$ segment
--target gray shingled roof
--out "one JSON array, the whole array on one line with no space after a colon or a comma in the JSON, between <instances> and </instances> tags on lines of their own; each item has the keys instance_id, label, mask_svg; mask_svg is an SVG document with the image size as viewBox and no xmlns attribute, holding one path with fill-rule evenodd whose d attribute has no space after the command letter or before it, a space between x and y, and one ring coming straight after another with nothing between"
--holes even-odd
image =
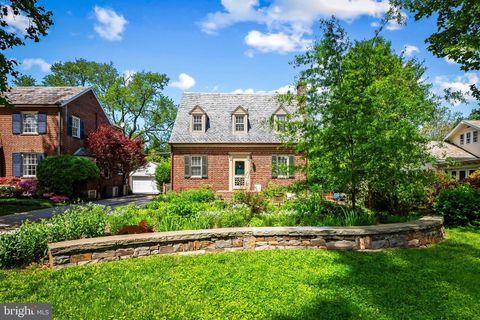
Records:
<instances>
[{"instance_id":1,"label":"gray shingled roof","mask_svg":"<svg viewBox=\"0 0 480 320\"><path fill-rule=\"evenodd\" d=\"M275 132L269 128L268 121L272 115L280 106L277 93L258 93L248 94L244 93L240 94L232 93L184 93L181 101L169 143L280 143L281 141ZM207 114L209 121L206 132L202 133L192 133L189 129L189 112L197 106L200 106ZM249 125L248 133L236 134L232 133L232 125L231 114L239 105L248 111ZM294 111L294 106L284 105L285 110L290 113Z\"/></svg>"},{"instance_id":2,"label":"gray shingled roof","mask_svg":"<svg viewBox=\"0 0 480 320\"><path fill-rule=\"evenodd\" d=\"M25 105L45 105L60 104L71 99L84 92L90 90L90 88L84 87L40 87L13 87L6 95L12 104Z\"/></svg>"},{"instance_id":3,"label":"gray shingled roof","mask_svg":"<svg viewBox=\"0 0 480 320\"><path fill-rule=\"evenodd\" d=\"M462 160L478 160L479 158L463 149L457 146L447 142L431 141L427 144L427 148L429 151L437 160L442 161L449 159L461 161Z\"/></svg>"}]
</instances>

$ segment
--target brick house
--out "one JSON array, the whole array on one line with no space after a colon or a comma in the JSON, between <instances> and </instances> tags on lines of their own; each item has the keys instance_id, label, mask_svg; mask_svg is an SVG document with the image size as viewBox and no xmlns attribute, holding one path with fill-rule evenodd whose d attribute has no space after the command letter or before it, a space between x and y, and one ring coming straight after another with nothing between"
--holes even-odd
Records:
<instances>
[{"instance_id":1,"label":"brick house","mask_svg":"<svg viewBox=\"0 0 480 320\"><path fill-rule=\"evenodd\" d=\"M171 182L174 192L209 184L217 192L227 195L236 190L257 191L265 189L269 182L284 186L305 178L303 174L295 171L295 164L303 159L291 150L282 146L278 131L284 130L282 123L288 114L294 112L293 105L280 105L277 94L267 93L244 94L226 93L185 93L181 101L169 143L171 148Z\"/></svg>"},{"instance_id":2,"label":"brick house","mask_svg":"<svg viewBox=\"0 0 480 320\"><path fill-rule=\"evenodd\" d=\"M61 154L75 154L81 156L89 156L84 146L85 138L101 124L111 124L96 96L91 88L79 87L14 87L6 94L14 107L0 106L0 177L9 177L35 178L37 163L47 156ZM105 182L106 186L121 186L121 179L112 174L112 178Z\"/></svg>"}]
</instances>

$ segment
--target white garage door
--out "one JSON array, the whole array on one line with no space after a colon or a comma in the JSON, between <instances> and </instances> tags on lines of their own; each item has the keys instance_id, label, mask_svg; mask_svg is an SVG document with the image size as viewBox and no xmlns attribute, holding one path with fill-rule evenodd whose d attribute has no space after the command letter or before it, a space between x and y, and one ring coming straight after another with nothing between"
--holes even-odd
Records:
<instances>
[{"instance_id":1,"label":"white garage door","mask_svg":"<svg viewBox=\"0 0 480 320\"><path fill-rule=\"evenodd\" d=\"M156 182L153 177L132 177L132 192L138 194L157 194L159 193Z\"/></svg>"}]
</instances>

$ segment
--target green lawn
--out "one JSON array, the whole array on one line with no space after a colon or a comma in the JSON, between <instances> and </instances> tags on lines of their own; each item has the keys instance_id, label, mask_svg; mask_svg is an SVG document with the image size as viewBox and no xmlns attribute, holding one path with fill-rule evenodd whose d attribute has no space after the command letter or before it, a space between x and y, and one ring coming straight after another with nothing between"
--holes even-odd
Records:
<instances>
[{"instance_id":1,"label":"green lawn","mask_svg":"<svg viewBox=\"0 0 480 320\"><path fill-rule=\"evenodd\" d=\"M19 271L0 271L0 301L24 302L39 301L53 303L54 317L62 319L207 319L408 319L480 319L480 232L456 229L447 231L447 240L436 246L425 249L408 249L377 252L349 252L310 250L288 250L215 254L195 256L174 256L152 257L51 271L35 268Z\"/></svg>"},{"instance_id":2,"label":"green lawn","mask_svg":"<svg viewBox=\"0 0 480 320\"><path fill-rule=\"evenodd\" d=\"M49 200L43 199L21 199L9 198L7 199L0 199L0 215L6 215L10 214L30 211L38 209L48 208L52 207L57 204Z\"/></svg>"}]
</instances>

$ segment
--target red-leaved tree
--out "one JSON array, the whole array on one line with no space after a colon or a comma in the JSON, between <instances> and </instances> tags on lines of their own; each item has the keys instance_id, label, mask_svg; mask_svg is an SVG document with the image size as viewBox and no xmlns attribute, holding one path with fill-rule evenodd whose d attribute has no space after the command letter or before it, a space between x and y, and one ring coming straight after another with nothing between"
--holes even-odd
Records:
<instances>
[{"instance_id":1,"label":"red-leaved tree","mask_svg":"<svg viewBox=\"0 0 480 320\"><path fill-rule=\"evenodd\" d=\"M124 135L120 130L108 125L100 125L95 132L90 133L86 140L86 146L90 152L96 159L96 163L100 170L103 182L106 175L121 172L123 184L127 184L129 173L145 165L146 161L144 151L142 139L131 139Z\"/></svg>"}]
</instances>

